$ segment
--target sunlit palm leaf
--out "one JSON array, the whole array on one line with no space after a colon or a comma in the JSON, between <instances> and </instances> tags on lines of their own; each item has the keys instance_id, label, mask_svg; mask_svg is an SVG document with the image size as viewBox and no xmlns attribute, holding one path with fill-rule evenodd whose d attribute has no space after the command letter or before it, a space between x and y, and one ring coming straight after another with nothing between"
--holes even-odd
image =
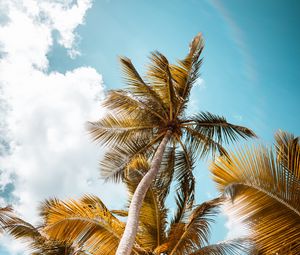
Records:
<instances>
[{"instance_id":1,"label":"sunlit palm leaf","mask_svg":"<svg viewBox=\"0 0 300 255\"><path fill-rule=\"evenodd\" d=\"M148 98L135 95L124 90L112 90L107 93L105 100L102 105L108 109L112 110L119 114L125 114L132 117L136 117L143 116L144 120L146 116L148 121L150 121L155 124L155 122L160 121L165 121L165 114L164 110L158 109L156 105ZM137 113L137 108L139 110Z\"/></svg>"},{"instance_id":2,"label":"sunlit palm leaf","mask_svg":"<svg viewBox=\"0 0 300 255\"><path fill-rule=\"evenodd\" d=\"M249 240L242 238L238 239L234 239L217 243L218 244L208 245L194 252L187 254L190 255L235 255L248 254L252 251L253 247L253 243Z\"/></svg>"},{"instance_id":3,"label":"sunlit palm leaf","mask_svg":"<svg viewBox=\"0 0 300 255\"><path fill-rule=\"evenodd\" d=\"M92 196L85 196L79 202L72 200L64 202L54 199L44 202L41 208L41 214L43 217L46 225L45 232L51 237L62 241L74 243L85 248L88 251L94 254L113 254L119 242L119 240L124 228L124 223L121 222L109 212L99 198Z\"/></svg>"},{"instance_id":4,"label":"sunlit palm leaf","mask_svg":"<svg viewBox=\"0 0 300 255\"><path fill-rule=\"evenodd\" d=\"M150 99L152 103L155 107L161 111L165 112L166 116L167 116L168 112L166 111L166 107L164 103L158 94L154 91L152 87L145 83L133 65L130 59L129 59L125 57L121 57L120 60L122 67L125 81L129 87L128 86L128 90L132 92L135 95L140 97L144 97Z\"/></svg>"},{"instance_id":5,"label":"sunlit palm leaf","mask_svg":"<svg viewBox=\"0 0 300 255\"><path fill-rule=\"evenodd\" d=\"M4 230L15 238L20 239L24 241L28 244L32 254L57 255L65 254L66 255L74 255L76 250L78 252L75 254L86 254L81 248L76 247L71 243L68 244L62 241L58 241L49 239L42 231L41 227L37 228L21 219L15 216L15 217L9 220L5 223Z\"/></svg>"},{"instance_id":6,"label":"sunlit palm leaf","mask_svg":"<svg viewBox=\"0 0 300 255\"><path fill-rule=\"evenodd\" d=\"M300 181L300 142L299 137L296 137L292 134L285 132L280 131L276 133L275 138L276 143L275 146L278 160L285 166L288 171L291 171Z\"/></svg>"},{"instance_id":7,"label":"sunlit palm leaf","mask_svg":"<svg viewBox=\"0 0 300 255\"><path fill-rule=\"evenodd\" d=\"M92 123L88 123L88 129L94 140L100 142L104 145L113 145L117 144L120 145L129 140L134 139L143 139L144 137L148 137L152 135L153 129L153 123L148 124L145 120L141 125L141 120L122 115L117 116L113 114L107 113L101 120Z\"/></svg>"},{"instance_id":8,"label":"sunlit palm leaf","mask_svg":"<svg viewBox=\"0 0 300 255\"><path fill-rule=\"evenodd\" d=\"M282 248L290 245L295 242L300 243L300 182L292 172L288 171L284 165L277 161L276 156L273 151L262 147L242 149L230 154L230 161L222 157L215 163L211 167L214 178L218 186L219 190L229 194L234 202L230 211L233 216L243 219L253 232L253 238L262 254L270 254L278 252ZM300 246L296 246L291 254L300 254Z\"/></svg>"},{"instance_id":9,"label":"sunlit palm leaf","mask_svg":"<svg viewBox=\"0 0 300 255\"><path fill-rule=\"evenodd\" d=\"M147 74L147 78L152 85L154 89L159 95L162 100L169 110L169 117L171 120L175 116L175 112L177 108L178 100L177 95L174 88L172 75L171 74L170 67L168 61L165 56L160 53L156 51L152 53L150 57L151 63L149 66Z\"/></svg>"},{"instance_id":10,"label":"sunlit palm leaf","mask_svg":"<svg viewBox=\"0 0 300 255\"><path fill-rule=\"evenodd\" d=\"M180 97L181 101L177 109L177 115L181 115L186 108L189 100L189 96L192 88L196 81L199 76L199 70L203 59L199 59L200 56L204 47L204 41L200 32L193 40L190 45L190 49L189 53L185 59L178 61L179 65L172 65L171 70L172 75L175 81L175 86L177 93Z\"/></svg>"}]
</instances>

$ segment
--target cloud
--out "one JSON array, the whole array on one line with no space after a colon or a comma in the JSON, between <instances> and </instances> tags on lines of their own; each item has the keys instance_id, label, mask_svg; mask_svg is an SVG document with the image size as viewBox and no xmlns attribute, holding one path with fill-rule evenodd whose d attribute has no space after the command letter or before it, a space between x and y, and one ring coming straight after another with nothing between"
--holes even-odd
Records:
<instances>
[{"instance_id":1,"label":"cloud","mask_svg":"<svg viewBox=\"0 0 300 255\"><path fill-rule=\"evenodd\" d=\"M76 47L76 28L83 23L86 12L91 6L91 0L71 1L34 1L30 0L16 1L1 1L0 8L0 16L6 15L0 22L0 109L1 113L0 138L0 188L4 191L13 184L13 190L2 198L13 203L18 212L27 220L33 223L37 220L37 207L40 201L53 196L63 198L78 197L85 193L92 193L101 197L105 203L112 207L116 208L125 196L123 187L110 184L104 184L99 178L97 161L101 154L99 148L91 142L84 128L84 122L96 119L104 112L99 107L99 100L103 97L104 86L101 74L91 67L82 67L62 73L56 72L48 72L48 61L47 56L54 43L58 43L67 49L72 57L79 53ZM2 246L9 250L10 254L24 253L23 246L4 236L0 241ZM57 42L54 38L53 34L54 30L60 34Z\"/></svg>"},{"instance_id":2,"label":"cloud","mask_svg":"<svg viewBox=\"0 0 300 255\"><path fill-rule=\"evenodd\" d=\"M225 225L228 230L227 234L225 239L228 240L228 239L241 238L249 236L250 234L249 230L246 225L242 222L241 218L234 214L235 210L233 210L233 204L229 201L222 206L222 214L226 216L227 218Z\"/></svg>"},{"instance_id":3,"label":"cloud","mask_svg":"<svg viewBox=\"0 0 300 255\"><path fill-rule=\"evenodd\" d=\"M195 82L195 87L196 85L199 89L200 90L204 90L208 87L206 87L206 83L205 83L204 79L203 79L200 77L199 76Z\"/></svg>"}]
</instances>

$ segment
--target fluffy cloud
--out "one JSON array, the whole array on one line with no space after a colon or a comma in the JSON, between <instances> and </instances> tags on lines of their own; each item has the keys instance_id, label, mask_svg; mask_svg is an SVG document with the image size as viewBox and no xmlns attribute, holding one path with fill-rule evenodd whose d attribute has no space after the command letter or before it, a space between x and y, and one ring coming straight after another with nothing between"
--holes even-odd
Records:
<instances>
[{"instance_id":1,"label":"fluffy cloud","mask_svg":"<svg viewBox=\"0 0 300 255\"><path fill-rule=\"evenodd\" d=\"M112 184L104 184L99 178L97 160L100 156L99 148L92 144L84 128L84 123L88 120L96 119L103 113L99 107L99 101L103 94L103 85L102 76L94 69L90 67L82 67L62 73L56 72L47 72L48 64L47 54L54 43L58 43L69 50L70 56L74 57L79 52L76 48L76 27L84 22L85 13L91 6L91 0L67 1L40 1L34 0L12 1L1 1L0 8L0 16L5 18L0 20L0 121L0 166L1 171L0 182L2 192L9 185L13 184L14 188L9 197L18 211L27 221L34 222L37 218L36 209L39 202L47 198L55 196L62 198L78 197L84 193L92 193L98 195L111 207L117 207L121 199L125 199L123 188ZM23 248L5 237L1 239L2 246L10 250L10 254L16 254ZM53 34L54 30L59 33L58 42L54 41Z\"/></svg>"}]
</instances>

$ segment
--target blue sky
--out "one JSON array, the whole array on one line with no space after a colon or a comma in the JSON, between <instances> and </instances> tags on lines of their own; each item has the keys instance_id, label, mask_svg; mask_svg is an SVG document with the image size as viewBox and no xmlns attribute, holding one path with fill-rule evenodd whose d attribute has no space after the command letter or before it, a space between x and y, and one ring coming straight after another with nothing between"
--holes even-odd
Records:
<instances>
[{"instance_id":1,"label":"blue sky","mask_svg":"<svg viewBox=\"0 0 300 255\"><path fill-rule=\"evenodd\" d=\"M63 3L49 0L49 5L34 0L31 7L24 1L25 10L7 1L0 6L0 33L2 70L0 109L3 113L0 137L11 149L2 155L1 181L3 204L8 198L28 220L35 219L34 208L27 212L29 197L34 195L35 204L50 196L66 197L79 196L84 193L95 193L112 207L125 198L122 188L102 185L98 177L97 162L100 152L89 140L82 130L77 129L71 124L95 118L100 110L94 97L101 97L106 89L122 88L118 55L129 56L142 74L150 51L157 50L163 53L172 61L184 57L188 50L188 44L198 32L202 32L205 40L204 60L201 72L201 82L192 93L190 112L207 111L225 116L227 120L253 129L264 143L271 143L274 132L280 129L299 135L300 123L299 117L300 73L300 31L299 1L274 1L202 0L144 1L122 0L96 1L82 0ZM199 162L196 172L197 180L197 201L210 199L216 194L207 169L207 162ZM224 225L227 220L222 215L213 229L212 241L218 241L226 237L228 230ZM7 248L4 239L0 254L17 254L17 249ZM58 146L60 139L67 144L66 149ZM20 29L23 41L13 31ZM74 173L69 168L76 169L79 178L74 179ZM76 192L70 182L76 183ZM80 140L73 141L80 133ZM15 75L11 70L21 71ZM61 114L68 111L68 117ZM21 131L20 122L25 127ZM42 13L46 22L40 18ZM6 20L11 20L15 27ZM24 151L32 152L29 156Z\"/></svg>"},{"instance_id":2,"label":"blue sky","mask_svg":"<svg viewBox=\"0 0 300 255\"><path fill-rule=\"evenodd\" d=\"M300 37L298 28L300 19L298 15L299 1L177 1L97 1L87 13L85 25L78 28L78 32L81 38L79 45L82 56L72 60L64 56L65 51L56 46L50 54L50 70L57 70L62 71L82 65L91 65L102 74L107 88L116 88L122 86L117 56L124 55L130 57L142 73L150 51L157 50L162 52L172 60L183 57L187 51L188 42L200 31L203 33L206 45L204 53L204 63L202 69L202 76L206 85L206 90L199 95L199 105L202 109L224 114L229 118L241 116L242 122L255 129L259 136L269 141L274 131L280 128L297 133L300 124L297 115L297 97L300 89L298 85L300 77L299 69Z\"/></svg>"}]
</instances>

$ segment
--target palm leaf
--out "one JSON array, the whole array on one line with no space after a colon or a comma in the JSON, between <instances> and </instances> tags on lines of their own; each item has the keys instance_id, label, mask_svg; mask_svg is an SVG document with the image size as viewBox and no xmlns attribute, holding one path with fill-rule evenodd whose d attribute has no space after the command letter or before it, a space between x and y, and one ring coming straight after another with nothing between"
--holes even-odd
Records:
<instances>
[{"instance_id":1,"label":"palm leaf","mask_svg":"<svg viewBox=\"0 0 300 255\"><path fill-rule=\"evenodd\" d=\"M196 249L200 248L207 244L210 233L210 224L214 221L211 217L215 215L222 199L219 198L206 202L194 208L192 211L188 212L189 216L185 217L183 221L172 225L169 240L169 255L178 254L188 254L192 252Z\"/></svg>"},{"instance_id":2,"label":"palm leaf","mask_svg":"<svg viewBox=\"0 0 300 255\"><path fill-rule=\"evenodd\" d=\"M214 138L201 133L191 127L186 127L185 130L185 135L186 133L185 140L185 144L188 144L192 151L196 152L200 158L204 158L209 154L207 153L211 153L213 158L214 158L217 152L220 155L227 155L227 153L225 149L220 142L213 140Z\"/></svg>"},{"instance_id":3,"label":"palm leaf","mask_svg":"<svg viewBox=\"0 0 300 255\"><path fill-rule=\"evenodd\" d=\"M147 78L152 85L155 91L157 92L169 111L169 119L173 119L173 117L177 108L178 101L173 84L173 79L171 74L170 67L168 61L164 55L156 51L152 53L150 57L151 61L147 74Z\"/></svg>"},{"instance_id":4,"label":"palm leaf","mask_svg":"<svg viewBox=\"0 0 300 255\"><path fill-rule=\"evenodd\" d=\"M5 226L7 222L15 218L15 215L11 206L8 206L0 208L0 226L2 229L4 225Z\"/></svg>"},{"instance_id":5,"label":"palm leaf","mask_svg":"<svg viewBox=\"0 0 300 255\"><path fill-rule=\"evenodd\" d=\"M46 233L52 238L60 240L69 243L74 243L90 252L94 254L114 254L118 244L124 228L124 224L114 217L104 205L99 198L92 196L85 196L79 202L71 200L67 202L63 202L56 199L48 200L41 205L41 215L44 219Z\"/></svg>"},{"instance_id":6,"label":"palm leaf","mask_svg":"<svg viewBox=\"0 0 300 255\"><path fill-rule=\"evenodd\" d=\"M150 141L147 139L139 140L133 141L135 140L129 140L123 143L122 145L112 148L107 152L105 154L100 164L102 177L106 180L112 179L115 181L120 181L129 174L129 169L133 168L129 166L139 157L142 156L150 157L154 151L155 147L160 139L164 134L160 134Z\"/></svg>"},{"instance_id":7,"label":"palm leaf","mask_svg":"<svg viewBox=\"0 0 300 255\"><path fill-rule=\"evenodd\" d=\"M211 167L215 182L217 183L219 190L230 195L234 203L231 207L230 213L237 218L242 218L253 232L252 236L262 254L276 253L283 247L289 246L296 242L300 243L300 182L296 177L281 164L277 161L273 151L263 147L239 149L236 153L230 153L230 161L221 157L216 163L213 163ZM291 254L299 254L300 250L300 246L296 246Z\"/></svg>"},{"instance_id":8,"label":"palm leaf","mask_svg":"<svg viewBox=\"0 0 300 255\"><path fill-rule=\"evenodd\" d=\"M300 142L299 137L294 137L294 135L286 132L278 131L275 135L275 142L276 140L275 146L277 154L277 158L280 162L280 163L284 165L287 170L290 171L300 180Z\"/></svg>"},{"instance_id":9,"label":"palm leaf","mask_svg":"<svg viewBox=\"0 0 300 255\"><path fill-rule=\"evenodd\" d=\"M102 105L107 108L119 114L124 114L128 115L132 117L140 116L147 117L147 120L153 123L160 121L165 121L165 112L154 104L151 99L135 95L125 90L110 90L107 94L105 99Z\"/></svg>"},{"instance_id":10,"label":"palm leaf","mask_svg":"<svg viewBox=\"0 0 300 255\"><path fill-rule=\"evenodd\" d=\"M189 254L187 255L232 255L249 254L249 252L252 252L253 248L253 244L250 240L242 238L237 238L239 239L235 239L223 241L216 244L208 245L200 249Z\"/></svg>"},{"instance_id":11,"label":"palm leaf","mask_svg":"<svg viewBox=\"0 0 300 255\"><path fill-rule=\"evenodd\" d=\"M145 137L151 136L153 132L152 129L156 127L151 124L144 121L141 125L141 120L136 118L131 118L128 116L122 115L120 114L117 116L111 113L107 113L104 117L96 122L89 122L87 126L88 130L92 136L94 140L99 142L103 145L110 146L114 145L114 146L123 144L125 142L131 139L142 139Z\"/></svg>"},{"instance_id":12,"label":"palm leaf","mask_svg":"<svg viewBox=\"0 0 300 255\"><path fill-rule=\"evenodd\" d=\"M203 59L199 59L200 56L204 47L204 41L200 32L193 40L190 45L190 49L189 53L186 58L178 62L179 65L173 65L171 68L171 73L174 80L176 81L174 86L178 95L181 97L181 101L177 109L176 115L179 116L183 111L186 107L189 100L189 97L192 87L199 76L199 70Z\"/></svg>"},{"instance_id":13,"label":"palm leaf","mask_svg":"<svg viewBox=\"0 0 300 255\"><path fill-rule=\"evenodd\" d=\"M71 243L68 244L64 242L49 239L46 235L43 234L41 227L37 228L25 221L15 216L14 218L7 221L4 227L5 231L17 239L21 239L26 241L29 245L32 254L56 255L64 254L69 255L76 254L73 252L77 251L76 255L77 254L86 254L81 248L76 247Z\"/></svg>"},{"instance_id":14,"label":"palm leaf","mask_svg":"<svg viewBox=\"0 0 300 255\"><path fill-rule=\"evenodd\" d=\"M230 141L237 141L240 136L245 139L251 137L257 137L250 129L244 127L231 124L227 122L225 118L208 112L201 112L190 118L193 123L195 123L194 130L201 134L205 137L208 137L218 143L223 143L223 142L227 143Z\"/></svg>"},{"instance_id":15,"label":"palm leaf","mask_svg":"<svg viewBox=\"0 0 300 255\"><path fill-rule=\"evenodd\" d=\"M168 114L166 106L165 106L163 101L153 88L145 83L133 65L130 59L129 59L125 57L121 57L120 60L121 63L125 81L128 85L128 90L134 95L139 97L143 97L150 100L155 108L158 109L163 112L168 116Z\"/></svg>"}]
</instances>

